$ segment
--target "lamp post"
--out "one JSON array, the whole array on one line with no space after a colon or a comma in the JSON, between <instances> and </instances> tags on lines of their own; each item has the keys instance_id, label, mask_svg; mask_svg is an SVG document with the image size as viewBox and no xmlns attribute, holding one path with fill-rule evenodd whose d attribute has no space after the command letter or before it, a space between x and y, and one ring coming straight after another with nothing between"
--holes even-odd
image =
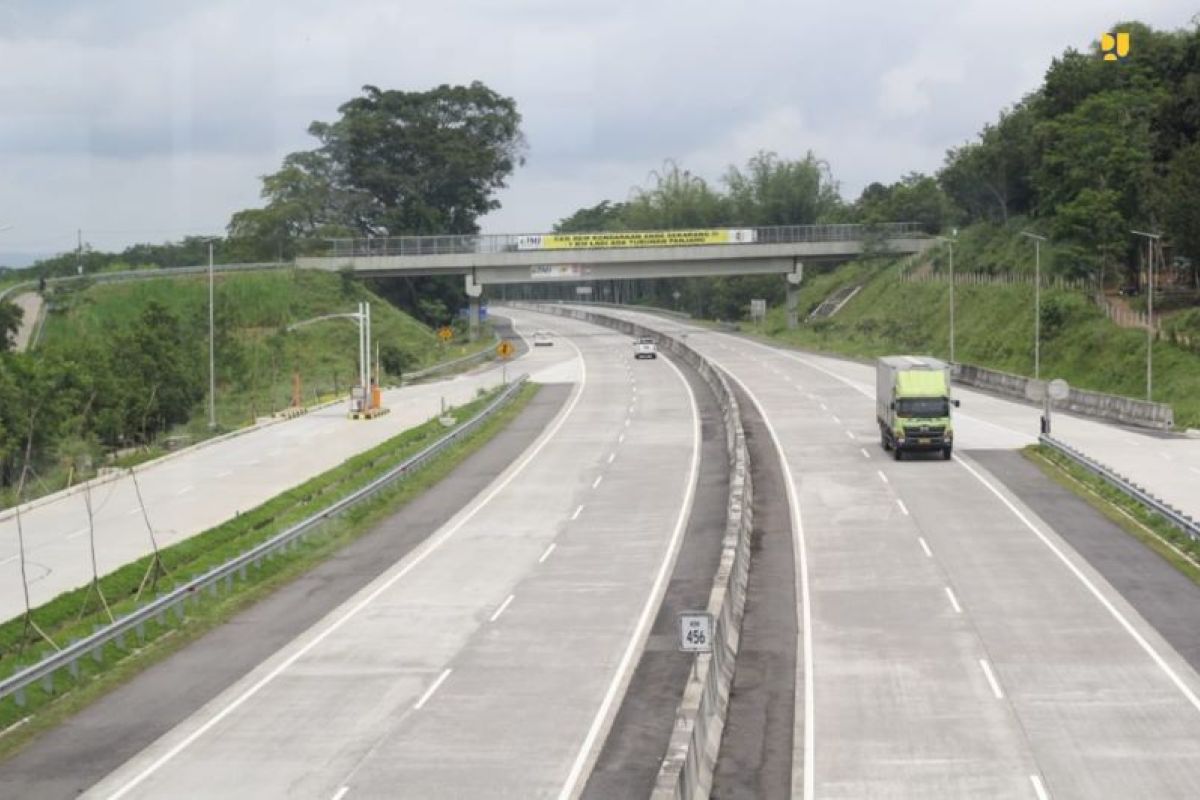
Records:
<instances>
[{"instance_id":1,"label":"lamp post","mask_svg":"<svg viewBox=\"0 0 1200 800\"><path fill-rule=\"evenodd\" d=\"M1021 235L1034 240L1035 244L1035 327L1034 376L1035 380L1040 380L1040 289L1041 285L1040 270L1040 242L1047 241L1046 237L1027 231L1022 231Z\"/></svg>"},{"instance_id":2,"label":"lamp post","mask_svg":"<svg viewBox=\"0 0 1200 800\"><path fill-rule=\"evenodd\" d=\"M954 238L940 237L939 235L938 240L947 243L949 250L949 359L951 363L955 363L955 290L954 273L953 250ZM952 237L956 236L958 230L954 229L952 233Z\"/></svg>"},{"instance_id":3,"label":"lamp post","mask_svg":"<svg viewBox=\"0 0 1200 800\"><path fill-rule=\"evenodd\" d=\"M209 237L207 241L208 247L208 302L209 344L209 416L208 426L211 431L216 428L215 393L215 344L214 303L214 270L213 243L217 237Z\"/></svg>"},{"instance_id":4,"label":"lamp post","mask_svg":"<svg viewBox=\"0 0 1200 800\"><path fill-rule=\"evenodd\" d=\"M1153 275L1155 246L1161 238L1161 235L1142 231L1133 230L1129 232L1147 238L1147 341L1146 364L1146 401L1152 401L1152 360L1154 333L1153 310L1153 300L1154 286Z\"/></svg>"}]
</instances>

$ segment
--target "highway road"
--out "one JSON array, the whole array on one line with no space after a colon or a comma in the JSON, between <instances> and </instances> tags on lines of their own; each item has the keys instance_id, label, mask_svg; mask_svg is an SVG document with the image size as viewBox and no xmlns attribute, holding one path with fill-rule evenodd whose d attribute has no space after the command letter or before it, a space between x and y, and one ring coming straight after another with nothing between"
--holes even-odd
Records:
<instances>
[{"instance_id":1,"label":"highway road","mask_svg":"<svg viewBox=\"0 0 1200 800\"><path fill-rule=\"evenodd\" d=\"M1025 406L962 390L955 460L891 461L879 447L870 368L788 351L647 314L606 311L661 330L687 334L687 342L727 371L762 413L780 452L788 486L800 602L793 797L1195 798L1200 788L1200 677L1144 619L1045 522L969 456L972 451L1013 448L1032 440L1038 414ZM1173 462L1190 463L1200 442L1172 440L1168 460L1151 454L1162 440L1060 415L1057 432L1091 452L1113 458L1144 449L1138 468L1163 478ZM1166 495L1174 484L1165 479L1154 487Z\"/></svg>"},{"instance_id":2,"label":"highway road","mask_svg":"<svg viewBox=\"0 0 1200 800\"><path fill-rule=\"evenodd\" d=\"M474 399L479 389L496 387L502 380L502 367L494 363L448 379L384 392L384 403L392 412L370 421L347 419L345 404L332 405L294 419L261 427L218 443L193 448L137 471L137 488L129 476L97 485L92 492L98 571L102 575L152 552L151 540L137 495L138 488L160 548L178 542L223 522L335 466L341 462L439 414L442 402L456 406ZM84 493L78 492L27 504L21 516L31 603L34 607L91 580L89 529ZM0 516L0 621L23 613L17 522L10 511ZM524 372L539 376L561 370L566 357L541 348L512 361L507 368L510 379Z\"/></svg>"},{"instance_id":3,"label":"highway road","mask_svg":"<svg viewBox=\"0 0 1200 800\"><path fill-rule=\"evenodd\" d=\"M668 580L691 509L699 466L700 427L694 395L683 375L668 360L634 362L627 337L579 323L520 312L513 316L522 327L550 327L560 334L553 347L535 350L534 359L558 360L541 373L545 380L572 380L575 389L561 411L529 449L433 535L355 596L167 735L93 787L86 797L294 797L351 799L363 797L569 797L581 788L623 694Z\"/></svg>"}]
</instances>

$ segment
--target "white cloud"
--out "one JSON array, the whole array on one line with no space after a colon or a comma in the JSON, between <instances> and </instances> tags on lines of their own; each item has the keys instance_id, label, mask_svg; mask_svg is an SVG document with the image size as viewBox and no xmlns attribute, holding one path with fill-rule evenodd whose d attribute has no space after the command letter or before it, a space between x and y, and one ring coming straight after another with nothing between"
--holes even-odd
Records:
<instances>
[{"instance_id":1,"label":"white cloud","mask_svg":"<svg viewBox=\"0 0 1200 800\"><path fill-rule=\"evenodd\" d=\"M414 90L479 79L519 101L530 146L529 160L499 196L505 207L482 221L486 230L539 230L586 204L625 197L668 157L716 181L729 163L741 163L760 148L799 158L810 149L829 162L848 197L870 182L938 168L945 150L971 137L1002 108L1037 86L1051 58L1068 46L1085 47L1111 22L1134 15L1159 27L1185 26L1195 10L1183 0L1146 0L1134 11L1118 0L917 1L904 4L855 0L816 5L784 0L615 0L609 3L557 0L415 2L295 0L189 2L20 0L0 4L0 221L15 226L0 236L0 251L69 248L76 226L104 247L222 228L233 211L258 202L258 176L275 168L284 153L311 145L305 131L312 119L328 119L365 84Z\"/></svg>"}]
</instances>

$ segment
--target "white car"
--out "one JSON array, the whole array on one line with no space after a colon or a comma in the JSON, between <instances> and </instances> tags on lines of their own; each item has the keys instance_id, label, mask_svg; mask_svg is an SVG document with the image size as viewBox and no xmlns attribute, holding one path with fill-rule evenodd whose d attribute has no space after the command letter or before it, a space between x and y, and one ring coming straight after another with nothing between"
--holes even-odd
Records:
<instances>
[{"instance_id":1,"label":"white car","mask_svg":"<svg viewBox=\"0 0 1200 800\"><path fill-rule=\"evenodd\" d=\"M656 345L653 339L649 337L643 337L634 342L635 354L635 359L656 359L657 355L657 350Z\"/></svg>"},{"instance_id":2,"label":"white car","mask_svg":"<svg viewBox=\"0 0 1200 800\"><path fill-rule=\"evenodd\" d=\"M550 332L543 330L534 331L533 338L533 343L535 347L540 346L553 346L554 344Z\"/></svg>"}]
</instances>

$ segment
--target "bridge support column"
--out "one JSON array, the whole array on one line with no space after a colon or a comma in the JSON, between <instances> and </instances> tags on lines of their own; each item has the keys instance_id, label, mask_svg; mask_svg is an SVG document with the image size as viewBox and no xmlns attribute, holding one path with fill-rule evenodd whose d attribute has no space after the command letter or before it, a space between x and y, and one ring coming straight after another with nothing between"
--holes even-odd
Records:
<instances>
[{"instance_id":1,"label":"bridge support column","mask_svg":"<svg viewBox=\"0 0 1200 800\"><path fill-rule=\"evenodd\" d=\"M793 272L787 274L786 297L786 307L787 329L792 330L798 328L798 310L799 288L802 278L802 263L795 260Z\"/></svg>"},{"instance_id":2,"label":"bridge support column","mask_svg":"<svg viewBox=\"0 0 1200 800\"><path fill-rule=\"evenodd\" d=\"M465 288L468 299L468 336L470 342L478 340L480 324L480 299L482 292L482 285L475 282L473 274L468 274L465 278Z\"/></svg>"}]
</instances>

